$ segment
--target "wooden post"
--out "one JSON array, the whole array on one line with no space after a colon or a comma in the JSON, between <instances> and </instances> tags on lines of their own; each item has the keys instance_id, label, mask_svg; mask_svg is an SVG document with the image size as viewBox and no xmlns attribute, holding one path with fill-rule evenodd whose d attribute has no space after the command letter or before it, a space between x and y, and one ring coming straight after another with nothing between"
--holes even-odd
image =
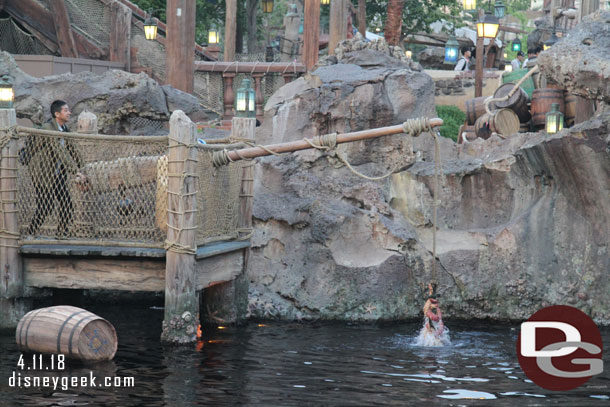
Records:
<instances>
[{"instance_id":1,"label":"wooden post","mask_svg":"<svg viewBox=\"0 0 610 407\"><path fill-rule=\"evenodd\" d=\"M484 39L477 35L476 48L476 52L475 85L475 97L479 97L482 96L483 76L483 70L484 48ZM483 9L479 9L479 20L484 13Z\"/></svg>"},{"instance_id":2,"label":"wooden post","mask_svg":"<svg viewBox=\"0 0 610 407\"><path fill-rule=\"evenodd\" d=\"M364 38L366 38L366 0L358 0L358 11L357 9L358 23L359 31Z\"/></svg>"},{"instance_id":3,"label":"wooden post","mask_svg":"<svg viewBox=\"0 0 610 407\"><path fill-rule=\"evenodd\" d=\"M262 88L261 81L264 76L264 73L258 73L252 74L255 84L255 94L256 116L257 119L262 122L264 113L263 110L264 97L262 92Z\"/></svg>"},{"instance_id":4,"label":"wooden post","mask_svg":"<svg viewBox=\"0 0 610 407\"><path fill-rule=\"evenodd\" d=\"M195 33L195 0L167 0L167 13L166 66L166 83L176 88L188 93L193 93L194 87L194 55Z\"/></svg>"},{"instance_id":5,"label":"wooden post","mask_svg":"<svg viewBox=\"0 0 610 407\"><path fill-rule=\"evenodd\" d=\"M233 111L234 97L233 84L233 80L236 74L234 73L222 73L223 79L224 91L223 95L224 109L223 120L230 120L234 116Z\"/></svg>"},{"instance_id":6,"label":"wooden post","mask_svg":"<svg viewBox=\"0 0 610 407\"><path fill-rule=\"evenodd\" d=\"M304 13L304 32L303 36L304 40L303 55L303 62L309 72L318 62L319 50L319 35L320 13L320 0L305 0Z\"/></svg>"},{"instance_id":7,"label":"wooden post","mask_svg":"<svg viewBox=\"0 0 610 407\"><path fill-rule=\"evenodd\" d=\"M329 32L328 55L334 55L335 49L340 41L346 39L347 35L347 5L345 0L332 0L330 7L330 27Z\"/></svg>"},{"instance_id":8,"label":"wooden post","mask_svg":"<svg viewBox=\"0 0 610 407\"><path fill-rule=\"evenodd\" d=\"M118 1L114 1L111 5L110 10L110 38L109 57L110 61L114 61L123 63L127 72L131 72L131 57L130 53L131 41L131 24L132 12L130 8Z\"/></svg>"},{"instance_id":9,"label":"wooden post","mask_svg":"<svg viewBox=\"0 0 610 407\"><path fill-rule=\"evenodd\" d=\"M205 311L213 314L205 316L208 322L216 322L221 320L225 323L236 323L245 319L248 301L248 285L247 270L249 258L249 249L245 248L243 253L244 257L242 273L233 280L225 283L216 284L204 289L203 302ZM254 161L243 162L242 171L242 179L240 191L240 203L238 223L242 237L247 235L252 227L253 184L254 178ZM232 123L231 137L245 138L255 141L256 119L252 118L233 117Z\"/></svg>"},{"instance_id":10,"label":"wooden post","mask_svg":"<svg viewBox=\"0 0 610 407\"><path fill-rule=\"evenodd\" d=\"M64 0L50 0L49 3L51 15L52 15L56 33L62 57L78 58L78 54L76 44L73 35L70 21L67 9Z\"/></svg>"},{"instance_id":11,"label":"wooden post","mask_svg":"<svg viewBox=\"0 0 610 407\"><path fill-rule=\"evenodd\" d=\"M196 341L196 330L199 324L199 298L196 290L195 259L196 244L195 239L197 223L197 180L196 176L197 150L192 146L196 144L196 127L182 111L178 110L171 115L170 122L168 165L168 201L167 218L168 228L166 244L167 250L165 284L165 310L161 340L180 344Z\"/></svg>"},{"instance_id":12,"label":"wooden post","mask_svg":"<svg viewBox=\"0 0 610 407\"><path fill-rule=\"evenodd\" d=\"M0 276L0 327L14 327L26 311L22 297L24 293L24 279L18 241L20 235L17 208L17 170L18 144L16 139L9 139L0 151L0 217ZM14 109L0 109L0 129L6 129L16 124L16 113ZM0 139L7 135L6 131L0 130Z\"/></svg>"},{"instance_id":13,"label":"wooden post","mask_svg":"<svg viewBox=\"0 0 610 407\"><path fill-rule=\"evenodd\" d=\"M286 62L290 62L294 59L293 52L293 46L298 40L298 34L300 23L300 15L297 13L289 13L284 17L283 21L285 29L284 35L284 39L281 43L281 61Z\"/></svg>"},{"instance_id":14,"label":"wooden post","mask_svg":"<svg viewBox=\"0 0 610 407\"><path fill-rule=\"evenodd\" d=\"M235 60L236 31L237 11L237 0L226 0L225 36L224 43L224 61L231 62Z\"/></svg>"},{"instance_id":15,"label":"wooden post","mask_svg":"<svg viewBox=\"0 0 610 407\"><path fill-rule=\"evenodd\" d=\"M98 133L98 120L95 114L88 111L84 111L79 114L78 118L77 131L79 133L90 134L94 134Z\"/></svg>"}]
</instances>

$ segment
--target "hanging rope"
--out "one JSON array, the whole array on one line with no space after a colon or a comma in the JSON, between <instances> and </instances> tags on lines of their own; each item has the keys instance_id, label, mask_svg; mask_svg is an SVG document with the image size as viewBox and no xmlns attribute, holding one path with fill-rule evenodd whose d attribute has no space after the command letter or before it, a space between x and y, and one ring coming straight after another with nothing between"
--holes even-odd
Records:
<instances>
[{"instance_id":1,"label":"hanging rope","mask_svg":"<svg viewBox=\"0 0 610 407\"><path fill-rule=\"evenodd\" d=\"M432 276L432 281L437 281L437 269L436 264L437 260L436 247L437 215L437 211L439 200L439 178L441 171L442 173L440 146L439 139L440 135L437 129L435 132L430 129L434 139L435 145L435 169L433 183L433 195L434 193L433 202L433 248L432 253L433 257Z\"/></svg>"}]
</instances>

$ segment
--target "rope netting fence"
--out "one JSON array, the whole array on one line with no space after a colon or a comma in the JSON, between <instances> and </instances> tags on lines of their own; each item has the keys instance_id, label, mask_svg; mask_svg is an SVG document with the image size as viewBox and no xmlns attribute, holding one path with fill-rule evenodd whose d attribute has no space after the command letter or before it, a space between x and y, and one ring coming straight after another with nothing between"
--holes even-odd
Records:
<instances>
[{"instance_id":1,"label":"rope netting fence","mask_svg":"<svg viewBox=\"0 0 610 407\"><path fill-rule=\"evenodd\" d=\"M60 239L62 244L151 247L163 247L167 234L168 136L111 136L91 134L64 133L18 127L13 132L19 147L16 170L17 191L16 196L20 236L23 243L33 244L54 242ZM201 245L214 241L236 239L238 235L239 206L242 166L240 162L220 169L213 168L211 151L198 149L197 229L196 244ZM0 204L0 219L4 219L4 214Z\"/></svg>"},{"instance_id":2,"label":"rope netting fence","mask_svg":"<svg viewBox=\"0 0 610 407\"><path fill-rule=\"evenodd\" d=\"M25 54L52 55L53 53L40 41L35 37L23 29L11 17L0 19L0 50L8 52L12 54Z\"/></svg>"}]
</instances>

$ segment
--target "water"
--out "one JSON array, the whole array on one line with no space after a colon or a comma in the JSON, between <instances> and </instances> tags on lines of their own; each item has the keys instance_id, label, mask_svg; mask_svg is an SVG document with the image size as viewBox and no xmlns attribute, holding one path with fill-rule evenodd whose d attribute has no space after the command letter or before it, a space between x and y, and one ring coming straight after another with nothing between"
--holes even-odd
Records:
<instances>
[{"instance_id":1,"label":"water","mask_svg":"<svg viewBox=\"0 0 610 407\"><path fill-rule=\"evenodd\" d=\"M12 331L0 333L0 406L228 406L249 405L264 406L429 405L524 406L610 406L610 361L606 350L604 374L594 377L582 387L568 392L551 392L540 388L528 380L519 367L515 353L516 327L477 323L460 323L446 319L445 323L451 328L451 345L443 348L427 348L414 345L422 323L380 325L353 325L342 323L250 323L246 326L208 329L198 346L164 347L158 341L163 311L158 309L88 308L111 321L118 331L119 349L113 362L98 367L70 366L60 373L35 372L31 376L71 377L96 377L98 386L103 377L133 377L136 385L130 388L103 388L79 387L66 389L9 388L9 379L14 372L21 373L17 366L19 356ZM602 330L605 350L610 346L610 330Z\"/></svg>"}]
</instances>

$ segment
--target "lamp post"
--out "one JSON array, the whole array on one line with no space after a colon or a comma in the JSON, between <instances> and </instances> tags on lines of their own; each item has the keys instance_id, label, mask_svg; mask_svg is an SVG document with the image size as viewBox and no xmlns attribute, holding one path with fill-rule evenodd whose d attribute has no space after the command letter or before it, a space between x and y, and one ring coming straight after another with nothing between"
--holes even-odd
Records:
<instances>
[{"instance_id":1,"label":"lamp post","mask_svg":"<svg viewBox=\"0 0 610 407\"><path fill-rule=\"evenodd\" d=\"M249 117L253 118L256 116L255 97L255 91L251 87L251 82L249 78L245 78L236 93L236 106L235 104L236 115L239 117Z\"/></svg>"},{"instance_id":2,"label":"lamp post","mask_svg":"<svg viewBox=\"0 0 610 407\"><path fill-rule=\"evenodd\" d=\"M218 44L219 42L219 32L216 27L213 24L208 31L208 44L214 46Z\"/></svg>"},{"instance_id":3,"label":"lamp post","mask_svg":"<svg viewBox=\"0 0 610 407\"><path fill-rule=\"evenodd\" d=\"M0 77L0 109L13 109L14 93L12 79L9 75L4 75Z\"/></svg>"},{"instance_id":4,"label":"lamp post","mask_svg":"<svg viewBox=\"0 0 610 407\"><path fill-rule=\"evenodd\" d=\"M554 134L563 129L564 123L564 116L559 110L559 103L552 103L551 110L547 113L545 117L545 126L547 134Z\"/></svg>"},{"instance_id":5,"label":"lamp post","mask_svg":"<svg viewBox=\"0 0 610 407\"><path fill-rule=\"evenodd\" d=\"M475 97L482 97L483 73L484 41L485 37L491 40L495 39L499 29L499 20L491 11L491 0L488 1L488 11L484 12L481 8L479 11L479 19L476 24L477 28L476 57L475 84ZM463 0L464 10L472 10L472 2L476 5L476 1Z\"/></svg>"}]
</instances>

